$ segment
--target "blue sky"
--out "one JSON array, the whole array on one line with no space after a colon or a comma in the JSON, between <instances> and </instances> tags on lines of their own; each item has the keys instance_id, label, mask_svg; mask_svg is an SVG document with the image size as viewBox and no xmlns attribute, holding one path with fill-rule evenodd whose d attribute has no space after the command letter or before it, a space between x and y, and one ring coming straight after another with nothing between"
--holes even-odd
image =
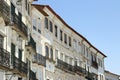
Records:
<instances>
[{"instance_id":1,"label":"blue sky","mask_svg":"<svg viewBox=\"0 0 120 80\"><path fill-rule=\"evenodd\" d=\"M88 39L92 44L106 55L108 56L105 60L105 68L110 71L117 74L120 74L120 51L119 53L120 47L120 0L39 0L40 5L41 4L45 4L50 5L53 10L64 19L65 23L66 22L73 28L78 32Z\"/></svg>"}]
</instances>

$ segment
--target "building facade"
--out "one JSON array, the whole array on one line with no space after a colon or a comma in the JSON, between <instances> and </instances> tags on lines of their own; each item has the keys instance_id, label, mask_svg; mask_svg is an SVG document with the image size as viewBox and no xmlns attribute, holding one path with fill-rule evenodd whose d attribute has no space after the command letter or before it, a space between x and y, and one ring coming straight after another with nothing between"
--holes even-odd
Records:
<instances>
[{"instance_id":1,"label":"building facade","mask_svg":"<svg viewBox=\"0 0 120 80\"><path fill-rule=\"evenodd\" d=\"M100 51L96 48L85 38L69 26L59 15L54 12L50 6L46 5L42 5L32 4L33 0L0 0L0 80L105 80L104 69L104 59L106 56Z\"/></svg>"},{"instance_id":2,"label":"building facade","mask_svg":"<svg viewBox=\"0 0 120 80\"><path fill-rule=\"evenodd\" d=\"M41 68L43 71L42 76L44 79L45 80L105 80L104 71L104 59L106 56L100 51L96 48L90 43L89 44L88 40L78 33L67 24L64 21L61 17L54 12L50 6L46 5L42 5L32 4L32 23L33 25L32 34L34 37L34 41L35 39L37 43L38 41L37 53L45 57L46 61L46 66ZM39 73L39 70L36 70L37 73ZM37 65L40 66L42 65Z\"/></svg>"},{"instance_id":3,"label":"building facade","mask_svg":"<svg viewBox=\"0 0 120 80\"><path fill-rule=\"evenodd\" d=\"M120 75L115 74L106 70L105 71L105 80L120 80Z\"/></svg>"},{"instance_id":4,"label":"building facade","mask_svg":"<svg viewBox=\"0 0 120 80\"><path fill-rule=\"evenodd\" d=\"M31 65L32 59L32 55L36 54L36 50L35 47L36 45L34 41L30 35L31 32L30 31L32 26L31 21L31 13L30 11L32 0L0 0L0 80L36 80L36 75L32 70Z\"/></svg>"}]
</instances>

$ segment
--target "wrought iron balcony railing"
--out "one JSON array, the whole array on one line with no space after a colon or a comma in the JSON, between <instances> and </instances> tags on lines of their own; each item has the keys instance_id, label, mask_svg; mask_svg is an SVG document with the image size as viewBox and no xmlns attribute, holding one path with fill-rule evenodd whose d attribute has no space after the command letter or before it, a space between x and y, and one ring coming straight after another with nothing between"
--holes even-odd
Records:
<instances>
[{"instance_id":1,"label":"wrought iron balcony railing","mask_svg":"<svg viewBox=\"0 0 120 80\"><path fill-rule=\"evenodd\" d=\"M29 72L29 79L32 80L38 80L36 77L36 73L31 70Z\"/></svg>"},{"instance_id":2,"label":"wrought iron balcony railing","mask_svg":"<svg viewBox=\"0 0 120 80\"><path fill-rule=\"evenodd\" d=\"M28 65L27 67L27 63L24 62L18 58L14 56L13 55L13 60L12 58L13 62L12 60L13 69L19 72L20 73L28 75L27 74L28 68L27 69Z\"/></svg>"},{"instance_id":3,"label":"wrought iron balcony railing","mask_svg":"<svg viewBox=\"0 0 120 80\"><path fill-rule=\"evenodd\" d=\"M81 67L76 65L75 68L75 72L79 74L85 75L86 71L85 69Z\"/></svg>"},{"instance_id":4,"label":"wrought iron balcony railing","mask_svg":"<svg viewBox=\"0 0 120 80\"><path fill-rule=\"evenodd\" d=\"M4 49L2 48L0 48L0 64L1 66L9 68L10 66L10 53Z\"/></svg>"},{"instance_id":5,"label":"wrought iron balcony railing","mask_svg":"<svg viewBox=\"0 0 120 80\"><path fill-rule=\"evenodd\" d=\"M55 66L65 71L75 72L74 71L74 66L71 65L59 59L57 59L57 66Z\"/></svg>"},{"instance_id":6,"label":"wrought iron balcony railing","mask_svg":"<svg viewBox=\"0 0 120 80\"><path fill-rule=\"evenodd\" d=\"M10 8L11 8L4 0L0 0L0 18L2 16L4 20L6 25L11 24L12 21L14 25L15 23L16 27L17 28L23 33L26 38L28 34L27 27L15 13L14 14L10 12Z\"/></svg>"},{"instance_id":7,"label":"wrought iron balcony railing","mask_svg":"<svg viewBox=\"0 0 120 80\"><path fill-rule=\"evenodd\" d=\"M95 80L93 78L93 74L87 71L86 72L86 77L85 78L89 80Z\"/></svg>"},{"instance_id":8,"label":"wrought iron balcony railing","mask_svg":"<svg viewBox=\"0 0 120 80\"><path fill-rule=\"evenodd\" d=\"M39 54L35 54L33 59L33 63L36 63L43 66L46 66L46 57L43 56Z\"/></svg>"},{"instance_id":9,"label":"wrought iron balcony railing","mask_svg":"<svg viewBox=\"0 0 120 80\"><path fill-rule=\"evenodd\" d=\"M30 39L28 43L28 46L31 46L34 50L35 52L36 50L36 43L32 37L31 35L30 38Z\"/></svg>"},{"instance_id":10,"label":"wrought iron balcony railing","mask_svg":"<svg viewBox=\"0 0 120 80\"><path fill-rule=\"evenodd\" d=\"M11 15L13 22L16 26L16 28L18 28L27 38L28 32L27 27L15 13L13 14L11 14Z\"/></svg>"},{"instance_id":11,"label":"wrought iron balcony railing","mask_svg":"<svg viewBox=\"0 0 120 80\"><path fill-rule=\"evenodd\" d=\"M97 69L98 69L98 63L96 61L92 61L92 66Z\"/></svg>"}]
</instances>

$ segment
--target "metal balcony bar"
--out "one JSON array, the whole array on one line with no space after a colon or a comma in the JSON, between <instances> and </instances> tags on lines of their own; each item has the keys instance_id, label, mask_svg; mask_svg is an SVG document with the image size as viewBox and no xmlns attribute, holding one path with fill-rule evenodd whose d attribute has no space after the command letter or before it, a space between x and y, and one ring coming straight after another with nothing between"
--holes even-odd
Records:
<instances>
[{"instance_id":1,"label":"metal balcony bar","mask_svg":"<svg viewBox=\"0 0 120 80\"><path fill-rule=\"evenodd\" d=\"M23 32L26 37L27 37L28 33L27 26L22 22L18 16L14 13L15 14L11 14L14 24L18 25L16 26L19 30Z\"/></svg>"},{"instance_id":2,"label":"metal balcony bar","mask_svg":"<svg viewBox=\"0 0 120 80\"><path fill-rule=\"evenodd\" d=\"M13 62L13 69L14 69L20 72L21 73L27 74L27 69L28 71L27 67L27 63L25 63L18 58L14 56L13 60L12 58Z\"/></svg>"},{"instance_id":3,"label":"metal balcony bar","mask_svg":"<svg viewBox=\"0 0 120 80\"><path fill-rule=\"evenodd\" d=\"M43 56L39 54L35 54L33 60L33 62L38 64L39 65L46 66L46 58Z\"/></svg>"},{"instance_id":4,"label":"metal balcony bar","mask_svg":"<svg viewBox=\"0 0 120 80\"><path fill-rule=\"evenodd\" d=\"M75 71L76 73L85 75L86 72L84 68L81 67L76 65L75 67Z\"/></svg>"},{"instance_id":5,"label":"metal balcony bar","mask_svg":"<svg viewBox=\"0 0 120 80\"><path fill-rule=\"evenodd\" d=\"M0 48L0 65L5 66L3 67L8 67L9 69L10 65L10 53L4 49L2 48Z\"/></svg>"},{"instance_id":6,"label":"metal balcony bar","mask_svg":"<svg viewBox=\"0 0 120 80\"><path fill-rule=\"evenodd\" d=\"M59 59L57 59L57 67L61 69L67 71L65 70L69 71L74 72L74 66L71 65Z\"/></svg>"}]
</instances>

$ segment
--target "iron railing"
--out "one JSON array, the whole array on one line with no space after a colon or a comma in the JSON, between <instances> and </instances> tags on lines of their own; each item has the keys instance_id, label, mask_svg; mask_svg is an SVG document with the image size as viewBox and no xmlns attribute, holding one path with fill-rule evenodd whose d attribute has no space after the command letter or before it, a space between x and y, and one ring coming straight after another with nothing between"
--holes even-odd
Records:
<instances>
[{"instance_id":1,"label":"iron railing","mask_svg":"<svg viewBox=\"0 0 120 80\"><path fill-rule=\"evenodd\" d=\"M55 66L65 71L69 71L74 72L74 66L71 65L59 59L57 59L57 66Z\"/></svg>"},{"instance_id":2,"label":"iron railing","mask_svg":"<svg viewBox=\"0 0 120 80\"><path fill-rule=\"evenodd\" d=\"M85 75L86 71L85 69L81 67L76 65L74 68L75 68L75 71L76 73Z\"/></svg>"},{"instance_id":3,"label":"iron railing","mask_svg":"<svg viewBox=\"0 0 120 80\"><path fill-rule=\"evenodd\" d=\"M33 59L33 63L36 63L43 66L46 66L46 57L45 57L40 54L35 54Z\"/></svg>"},{"instance_id":4,"label":"iron railing","mask_svg":"<svg viewBox=\"0 0 120 80\"><path fill-rule=\"evenodd\" d=\"M11 14L13 22L13 23L17 25L16 27L21 31L23 32L26 37L27 37L28 33L27 27L15 13L13 14Z\"/></svg>"},{"instance_id":5,"label":"iron railing","mask_svg":"<svg viewBox=\"0 0 120 80\"><path fill-rule=\"evenodd\" d=\"M5 66L3 67L8 67L9 69L10 65L10 53L4 49L2 48L0 48L0 65Z\"/></svg>"},{"instance_id":6,"label":"iron railing","mask_svg":"<svg viewBox=\"0 0 120 80\"><path fill-rule=\"evenodd\" d=\"M21 73L27 74L28 69L27 66L28 68L27 63L24 62L18 58L14 56L13 57L15 58L12 59L13 61L12 60L13 64L12 62L13 66L13 70L14 69L20 72Z\"/></svg>"}]
</instances>

